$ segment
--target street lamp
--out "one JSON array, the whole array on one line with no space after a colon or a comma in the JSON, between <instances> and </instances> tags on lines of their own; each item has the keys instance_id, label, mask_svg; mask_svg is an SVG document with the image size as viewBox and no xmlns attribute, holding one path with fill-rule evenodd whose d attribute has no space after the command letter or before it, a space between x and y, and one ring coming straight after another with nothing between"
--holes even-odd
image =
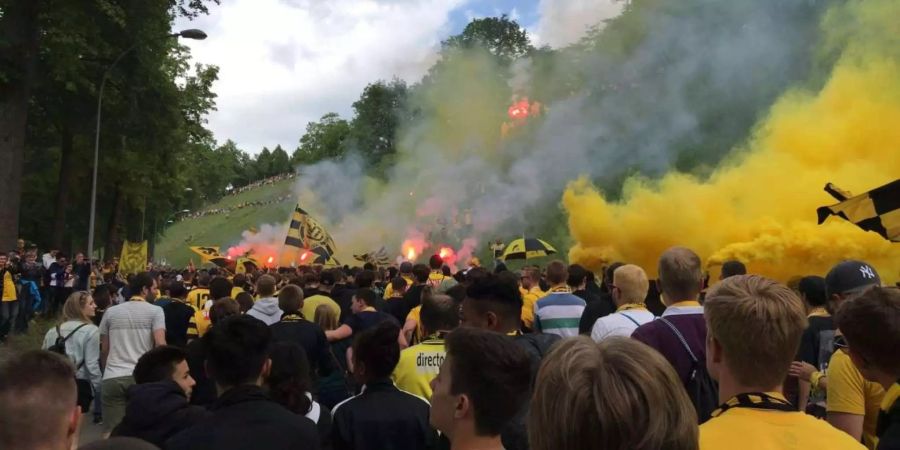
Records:
<instances>
[{"instance_id":1,"label":"street lamp","mask_svg":"<svg viewBox=\"0 0 900 450\"><path fill-rule=\"evenodd\" d=\"M105 71L102 78L98 94L97 119L96 123L95 142L90 211L88 245L88 254L92 256L94 249L94 233L96 210L96 198L99 158L100 129L101 121L102 102L105 85L111 71L119 62L122 58L136 48L141 42L136 42L121 53ZM182 37L190 39L202 40L207 37L206 33L198 29L187 29L176 33L168 34L157 38L161 39Z\"/></svg>"}]
</instances>

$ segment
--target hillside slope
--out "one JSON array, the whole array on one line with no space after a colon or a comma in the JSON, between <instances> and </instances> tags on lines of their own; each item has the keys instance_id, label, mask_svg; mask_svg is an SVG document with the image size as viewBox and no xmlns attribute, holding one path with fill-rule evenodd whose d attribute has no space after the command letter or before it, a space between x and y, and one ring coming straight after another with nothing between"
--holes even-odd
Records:
<instances>
[{"instance_id":1,"label":"hillside slope","mask_svg":"<svg viewBox=\"0 0 900 450\"><path fill-rule=\"evenodd\" d=\"M245 202L267 201L288 195L281 201L265 205L243 207L227 213L214 214L196 218L187 218L170 225L157 242L153 260L157 262L165 261L171 267L185 267L192 258L195 264L199 264L199 257L189 250L189 246L220 246L223 252L227 247L240 242L242 232L252 227L258 227L263 223L276 224L286 223L296 204L296 197L291 195L295 179L285 179L270 185L263 186L232 196L226 196L215 203L205 206L203 210L232 208Z\"/></svg>"}]
</instances>

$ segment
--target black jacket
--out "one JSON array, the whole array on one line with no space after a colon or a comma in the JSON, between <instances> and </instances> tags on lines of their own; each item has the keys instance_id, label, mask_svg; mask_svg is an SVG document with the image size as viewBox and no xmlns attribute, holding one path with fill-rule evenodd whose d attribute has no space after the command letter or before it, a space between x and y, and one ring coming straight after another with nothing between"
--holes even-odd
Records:
<instances>
[{"instance_id":1,"label":"black jacket","mask_svg":"<svg viewBox=\"0 0 900 450\"><path fill-rule=\"evenodd\" d=\"M313 375L327 376L333 369L332 359L329 349L329 345L324 332L318 325L307 320L296 314L285 314L279 322L270 325L273 342L293 342L298 344L305 350Z\"/></svg>"},{"instance_id":2,"label":"black jacket","mask_svg":"<svg viewBox=\"0 0 900 450\"><path fill-rule=\"evenodd\" d=\"M162 446L167 439L205 419L210 414L204 408L190 405L182 389L172 380L160 382L135 385L128 389L128 400L125 416L122 421L112 432L112 436L122 436L139 438L158 446Z\"/></svg>"},{"instance_id":3,"label":"black jacket","mask_svg":"<svg viewBox=\"0 0 900 450\"><path fill-rule=\"evenodd\" d=\"M579 334L586 335L590 334L597 319L604 317L615 312L616 307L609 295L604 293L597 300L588 302L582 314L579 324Z\"/></svg>"},{"instance_id":4,"label":"black jacket","mask_svg":"<svg viewBox=\"0 0 900 450\"><path fill-rule=\"evenodd\" d=\"M562 339L557 335L549 334L525 334L513 337L514 341L525 349L529 356L531 373L531 382L533 386L542 360L549 352L554 345ZM530 400L528 400L516 415L504 428L501 433L501 440L505 450L529 450L527 431L527 420Z\"/></svg>"},{"instance_id":5,"label":"black jacket","mask_svg":"<svg viewBox=\"0 0 900 450\"><path fill-rule=\"evenodd\" d=\"M166 442L165 448L169 450L264 450L318 450L320 446L316 425L309 419L292 413L268 398L260 387L253 385L244 385L227 390L210 408L212 415L195 426L178 434Z\"/></svg>"},{"instance_id":6,"label":"black jacket","mask_svg":"<svg viewBox=\"0 0 900 450\"><path fill-rule=\"evenodd\" d=\"M427 401L419 397L401 391L387 378L368 383L359 394L337 405L333 411L332 438L332 449L337 450L413 450L431 448L436 444L437 436L429 424L430 407Z\"/></svg>"},{"instance_id":7,"label":"black jacket","mask_svg":"<svg viewBox=\"0 0 900 450\"><path fill-rule=\"evenodd\" d=\"M204 406L213 403L218 397L215 384L206 374L205 364L207 357L206 345L202 339L194 339L187 344L186 350L189 369L189 373L196 383L190 401L191 405L197 405Z\"/></svg>"},{"instance_id":8,"label":"black jacket","mask_svg":"<svg viewBox=\"0 0 900 450\"><path fill-rule=\"evenodd\" d=\"M879 450L891 450L900 449L900 400L896 400L887 411L883 410L879 412L877 427L877 434L879 438L879 442L877 448ZM894 387L898 386L895 383Z\"/></svg>"}]
</instances>

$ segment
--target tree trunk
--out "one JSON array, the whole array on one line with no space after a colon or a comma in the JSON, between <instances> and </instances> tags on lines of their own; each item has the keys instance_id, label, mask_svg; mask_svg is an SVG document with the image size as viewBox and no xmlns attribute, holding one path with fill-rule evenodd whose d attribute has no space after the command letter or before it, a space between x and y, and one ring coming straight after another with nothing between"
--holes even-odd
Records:
<instances>
[{"instance_id":1,"label":"tree trunk","mask_svg":"<svg viewBox=\"0 0 900 450\"><path fill-rule=\"evenodd\" d=\"M105 254L108 261L114 257L118 257L121 252L122 241L119 234L119 226L122 220L125 204L125 193L117 186L115 189L112 212L111 213L106 235L106 247Z\"/></svg>"},{"instance_id":2,"label":"tree trunk","mask_svg":"<svg viewBox=\"0 0 900 450\"><path fill-rule=\"evenodd\" d=\"M38 14L43 4L43 0L14 0L5 7L0 22L0 63L4 68L5 79L0 85L0 248L7 249L14 248L18 234L18 227L26 129L30 91L34 76L39 42Z\"/></svg>"},{"instance_id":3,"label":"tree trunk","mask_svg":"<svg viewBox=\"0 0 900 450\"><path fill-rule=\"evenodd\" d=\"M71 188L73 173L72 166L73 152L73 137L72 133L68 127L64 127L61 131L61 151L60 166L57 189L54 220L52 231L52 248L61 249L64 242L66 230L66 213L68 206L69 193Z\"/></svg>"}]
</instances>

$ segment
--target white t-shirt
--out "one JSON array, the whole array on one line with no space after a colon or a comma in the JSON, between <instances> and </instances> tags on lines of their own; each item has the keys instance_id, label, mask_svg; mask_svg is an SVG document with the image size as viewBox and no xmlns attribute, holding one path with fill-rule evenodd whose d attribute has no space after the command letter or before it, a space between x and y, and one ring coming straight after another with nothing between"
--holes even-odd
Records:
<instances>
[{"instance_id":1,"label":"white t-shirt","mask_svg":"<svg viewBox=\"0 0 900 450\"><path fill-rule=\"evenodd\" d=\"M653 321L655 317L652 313L644 309L631 309L614 313L604 317L597 319L592 329L591 337L595 342L599 342L608 337L615 336L630 337L633 332L641 325Z\"/></svg>"},{"instance_id":2,"label":"white t-shirt","mask_svg":"<svg viewBox=\"0 0 900 450\"><path fill-rule=\"evenodd\" d=\"M110 348L103 379L131 376L137 361L145 353L154 347L153 330L165 330L165 320L162 308L145 302L136 300L126 302L109 308L104 314L99 328L101 335L109 337Z\"/></svg>"}]
</instances>

